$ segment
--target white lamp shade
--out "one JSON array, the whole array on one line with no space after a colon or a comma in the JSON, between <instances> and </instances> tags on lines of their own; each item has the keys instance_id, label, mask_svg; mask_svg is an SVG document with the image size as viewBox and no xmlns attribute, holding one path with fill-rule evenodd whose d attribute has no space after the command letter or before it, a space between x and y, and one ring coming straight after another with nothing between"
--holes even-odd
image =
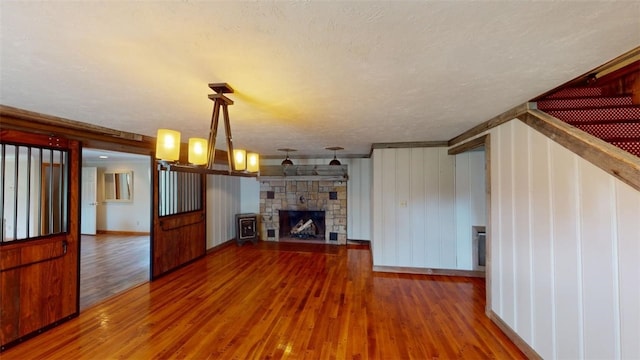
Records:
<instances>
[{"instance_id":1,"label":"white lamp shade","mask_svg":"<svg viewBox=\"0 0 640 360\"><path fill-rule=\"evenodd\" d=\"M156 158L167 161L175 161L179 159L180 147L180 132L172 130L166 129L158 129L157 133L156 146Z\"/></svg>"},{"instance_id":2,"label":"white lamp shade","mask_svg":"<svg viewBox=\"0 0 640 360\"><path fill-rule=\"evenodd\" d=\"M242 171L246 170L247 166L246 159L246 151L242 149L234 149L234 169L237 171Z\"/></svg>"},{"instance_id":3,"label":"white lamp shade","mask_svg":"<svg viewBox=\"0 0 640 360\"><path fill-rule=\"evenodd\" d=\"M208 155L207 151L208 147L208 141L203 138L189 138L188 147L189 145L188 162L195 165L202 165L207 164L208 160Z\"/></svg>"},{"instance_id":4,"label":"white lamp shade","mask_svg":"<svg viewBox=\"0 0 640 360\"><path fill-rule=\"evenodd\" d=\"M259 153L249 152L247 155L247 171L252 172L258 172L259 170Z\"/></svg>"}]
</instances>

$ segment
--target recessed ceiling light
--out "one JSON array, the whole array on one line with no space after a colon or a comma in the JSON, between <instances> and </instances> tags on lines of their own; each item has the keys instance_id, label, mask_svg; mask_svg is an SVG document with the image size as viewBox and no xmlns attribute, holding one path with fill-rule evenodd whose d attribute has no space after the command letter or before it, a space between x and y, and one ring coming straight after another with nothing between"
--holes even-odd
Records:
<instances>
[{"instance_id":1,"label":"recessed ceiling light","mask_svg":"<svg viewBox=\"0 0 640 360\"><path fill-rule=\"evenodd\" d=\"M100 155L99 158L102 159L108 159L108 156L104 155Z\"/></svg>"}]
</instances>

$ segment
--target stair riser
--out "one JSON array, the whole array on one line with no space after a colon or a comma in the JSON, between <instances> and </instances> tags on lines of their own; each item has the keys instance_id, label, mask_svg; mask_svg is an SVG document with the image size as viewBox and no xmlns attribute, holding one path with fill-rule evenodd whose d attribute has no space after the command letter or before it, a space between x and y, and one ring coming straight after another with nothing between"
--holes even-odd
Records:
<instances>
[{"instance_id":1,"label":"stair riser","mask_svg":"<svg viewBox=\"0 0 640 360\"><path fill-rule=\"evenodd\" d=\"M601 121L629 121L640 120L640 107L635 107L631 108L607 108L599 109L577 110L545 111L550 115L567 122L578 122Z\"/></svg>"},{"instance_id":2,"label":"stair riser","mask_svg":"<svg viewBox=\"0 0 640 360\"><path fill-rule=\"evenodd\" d=\"M640 138L640 123L625 123L621 124L617 123L616 124L598 125L575 125L575 127L599 138L604 140L616 138Z\"/></svg>"},{"instance_id":3,"label":"stair riser","mask_svg":"<svg viewBox=\"0 0 640 360\"><path fill-rule=\"evenodd\" d=\"M597 108L621 106L629 106L633 105L631 96L627 96L625 97L612 97L590 98L559 99L549 99L538 101L537 108L544 111L552 110L575 109Z\"/></svg>"}]
</instances>

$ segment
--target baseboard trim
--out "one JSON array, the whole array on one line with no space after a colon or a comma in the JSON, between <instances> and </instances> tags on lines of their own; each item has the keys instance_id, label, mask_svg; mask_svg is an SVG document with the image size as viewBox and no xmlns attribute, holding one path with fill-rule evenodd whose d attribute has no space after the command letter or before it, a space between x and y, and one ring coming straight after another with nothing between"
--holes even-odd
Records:
<instances>
[{"instance_id":1,"label":"baseboard trim","mask_svg":"<svg viewBox=\"0 0 640 360\"><path fill-rule=\"evenodd\" d=\"M141 235L139 236L146 235L150 235L150 232L146 232L128 231L124 231L104 230L97 230L96 233L99 234L118 235Z\"/></svg>"},{"instance_id":2,"label":"baseboard trim","mask_svg":"<svg viewBox=\"0 0 640 360\"><path fill-rule=\"evenodd\" d=\"M206 250L206 253L207 255L214 252L218 251L235 243L236 241L235 237L231 239L226 241L213 247Z\"/></svg>"},{"instance_id":3,"label":"baseboard trim","mask_svg":"<svg viewBox=\"0 0 640 360\"><path fill-rule=\"evenodd\" d=\"M528 344L508 325L496 314L492 310L488 309L487 311L487 315L503 332L522 352L526 355L528 359L542 360L543 358Z\"/></svg>"},{"instance_id":4,"label":"baseboard trim","mask_svg":"<svg viewBox=\"0 0 640 360\"><path fill-rule=\"evenodd\" d=\"M373 272L382 272L405 273L413 274L434 275L450 276L471 277L476 277L485 278L485 272L479 271L466 270L446 269L419 268L413 267L406 267L384 266L373 266Z\"/></svg>"}]
</instances>

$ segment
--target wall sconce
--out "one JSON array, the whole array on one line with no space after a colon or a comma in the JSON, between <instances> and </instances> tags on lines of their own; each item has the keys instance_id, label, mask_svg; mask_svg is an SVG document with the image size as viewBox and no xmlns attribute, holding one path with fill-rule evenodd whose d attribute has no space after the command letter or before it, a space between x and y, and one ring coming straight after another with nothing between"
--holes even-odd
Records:
<instances>
[{"instance_id":1,"label":"wall sconce","mask_svg":"<svg viewBox=\"0 0 640 360\"><path fill-rule=\"evenodd\" d=\"M234 102L223 94L235 92L227 83L209 84L209 86L217 94L210 94L208 98L214 101L214 105L208 140L203 138L190 138L188 142L188 164L179 164L180 144L180 132L167 129L159 129L157 133L156 148L156 158L160 160L165 167L169 169L172 167L176 170L192 172L246 176L255 176L259 169L259 155L253 151L248 153L242 149L234 149L232 139L228 110L228 106ZM215 146L218 124L221 110L222 110L226 135L229 171L214 170L213 166L215 159ZM255 173L249 175L246 173Z\"/></svg>"},{"instance_id":2,"label":"wall sconce","mask_svg":"<svg viewBox=\"0 0 640 360\"><path fill-rule=\"evenodd\" d=\"M336 151L338 150L342 150L345 148L339 147L328 147L325 149L334 151L334 158L330 161L329 165L333 165L337 166L341 165L341 162L337 159L336 155Z\"/></svg>"}]
</instances>

